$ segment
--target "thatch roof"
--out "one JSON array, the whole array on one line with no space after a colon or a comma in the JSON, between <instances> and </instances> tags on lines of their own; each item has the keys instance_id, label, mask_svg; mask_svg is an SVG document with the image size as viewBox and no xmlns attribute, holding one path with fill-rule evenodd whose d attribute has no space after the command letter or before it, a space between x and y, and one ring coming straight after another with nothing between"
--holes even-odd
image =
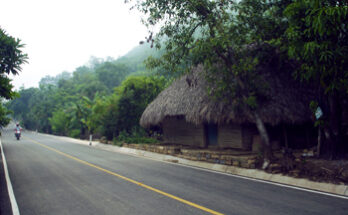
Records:
<instances>
[{"instance_id":1,"label":"thatch roof","mask_svg":"<svg viewBox=\"0 0 348 215\"><path fill-rule=\"evenodd\" d=\"M166 117L179 116L183 116L186 121L196 124L207 123L213 123L222 124L234 122L235 123L254 123L252 115L246 113L242 114L238 113L225 103L214 101L207 93L207 83L205 80L203 66L199 65L188 74L173 82L168 88L161 92L155 100L149 104L142 115L140 122L141 126L145 127L158 126ZM311 113L309 107L309 103L314 96L309 89L294 80L290 75L281 77L266 72L263 76L270 86L267 91L268 97L267 101L258 107L259 112L263 121L268 124L275 125L281 123L292 124L303 123L311 120Z\"/></svg>"}]
</instances>

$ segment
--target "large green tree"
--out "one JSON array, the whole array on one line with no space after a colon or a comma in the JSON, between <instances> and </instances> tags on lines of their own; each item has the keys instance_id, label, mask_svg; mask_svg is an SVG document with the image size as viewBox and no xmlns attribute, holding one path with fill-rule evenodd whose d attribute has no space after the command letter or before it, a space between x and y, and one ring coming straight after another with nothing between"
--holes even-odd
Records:
<instances>
[{"instance_id":1,"label":"large green tree","mask_svg":"<svg viewBox=\"0 0 348 215\"><path fill-rule=\"evenodd\" d=\"M21 65L27 62L27 55L22 52L21 48L25 47L24 46L20 40L8 35L1 27L0 30L0 97L7 99L13 99L16 94L13 90L13 86L9 77L10 74L17 75L21 70ZM9 121L7 117L8 112L2 105L0 102L0 127L7 125Z\"/></svg>"},{"instance_id":2,"label":"large green tree","mask_svg":"<svg viewBox=\"0 0 348 215\"><path fill-rule=\"evenodd\" d=\"M105 102L106 105L102 114L104 114L103 119L104 128L102 133L109 139L116 137L123 131L128 134L132 134L132 132L140 129L139 125L139 121L142 114L146 107L163 89L166 83L165 79L161 77L132 76L123 81L122 83L117 89L116 87L115 93L107 100Z\"/></svg>"},{"instance_id":3,"label":"large green tree","mask_svg":"<svg viewBox=\"0 0 348 215\"><path fill-rule=\"evenodd\" d=\"M6 107L2 105L2 101L0 99L0 128L2 128L4 126L8 125L10 121L10 117L9 119L8 115L11 114L11 110L10 112Z\"/></svg>"},{"instance_id":4,"label":"large green tree","mask_svg":"<svg viewBox=\"0 0 348 215\"><path fill-rule=\"evenodd\" d=\"M282 14L285 8L291 0L245 0L239 1L211 0L147 0L134 2L134 6L148 17L143 21L151 30L151 26L162 25L156 37L151 32L146 41L154 44L157 48L161 47L164 38L165 52L161 58L149 60L149 67L161 67L165 70L173 72L188 70L193 66L202 63L207 71L207 80L214 84L209 90L212 96L229 102L233 99L232 105L238 111L244 111L247 115L252 115L266 149L264 154L266 158L272 158L270 143L266 127L258 112L258 107L262 102L264 91L267 84L262 82L257 73L259 67L273 59L275 54L280 52L279 45L283 39L283 34L287 27L287 23Z\"/></svg>"},{"instance_id":5,"label":"large green tree","mask_svg":"<svg viewBox=\"0 0 348 215\"><path fill-rule=\"evenodd\" d=\"M140 77L130 77L123 82L121 86L117 89L116 93L120 93L120 97L118 103L118 109L119 115L117 120L118 126L129 133L130 133L133 128L139 126L139 121L142 114L149 103L155 99L158 94L162 91L166 82L164 78L160 78L146 77L138 76Z\"/></svg>"},{"instance_id":6,"label":"large green tree","mask_svg":"<svg viewBox=\"0 0 348 215\"><path fill-rule=\"evenodd\" d=\"M130 72L130 68L123 64L117 64L110 62L106 62L96 67L96 72L98 79L102 84L106 86L108 93L112 93L114 88L120 85L121 83Z\"/></svg>"},{"instance_id":7,"label":"large green tree","mask_svg":"<svg viewBox=\"0 0 348 215\"><path fill-rule=\"evenodd\" d=\"M37 129L37 124L30 113L31 112L33 107L32 105L35 100L36 94L40 91L36 88L30 88L26 89L22 88L19 90L20 98L15 99L5 105L12 110L14 117L15 120L21 121L22 126L28 129Z\"/></svg>"},{"instance_id":8,"label":"large green tree","mask_svg":"<svg viewBox=\"0 0 348 215\"><path fill-rule=\"evenodd\" d=\"M318 98L313 104L320 107L324 113L321 119L321 127L323 128L326 139L326 148L329 153L330 158L334 158L336 154L344 148L342 134L342 111L347 108L343 103L348 100L348 63L347 59L348 53L348 32L347 28L348 18L348 5L347 1L328 0L298 0L288 6L285 13L289 23L289 27L286 32L289 42L288 54L298 62L299 66L296 74L298 78L316 85L318 89Z\"/></svg>"}]
</instances>

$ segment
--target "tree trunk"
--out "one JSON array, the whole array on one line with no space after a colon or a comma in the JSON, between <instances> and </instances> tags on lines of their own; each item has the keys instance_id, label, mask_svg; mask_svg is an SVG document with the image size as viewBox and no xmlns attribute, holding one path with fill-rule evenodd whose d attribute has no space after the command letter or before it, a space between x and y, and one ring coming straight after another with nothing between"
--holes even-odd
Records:
<instances>
[{"instance_id":1,"label":"tree trunk","mask_svg":"<svg viewBox=\"0 0 348 215\"><path fill-rule=\"evenodd\" d=\"M327 126L323 128L325 139L324 143L324 147L323 147L325 152L327 152L323 155L330 160L332 160L334 157L334 144L335 144L332 137L331 128Z\"/></svg>"},{"instance_id":2,"label":"tree trunk","mask_svg":"<svg viewBox=\"0 0 348 215\"><path fill-rule=\"evenodd\" d=\"M259 114L255 111L254 110L253 116L254 114L255 121L259 134L260 134L263 147L264 159L270 161L272 158L272 151L270 142L268 133L264 124Z\"/></svg>"},{"instance_id":3,"label":"tree trunk","mask_svg":"<svg viewBox=\"0 0 348 215\"><path fill-rule=\"evenodd\" d=\"M84 139L85 137L85 128L83 124L84 123L80 123L80 128L81 126L80 131L80 139Z\"/></svg>"},{"instance_id":4,"label":"tree trunk","mask_svg":"<svg viewBox=\"0 0 348 215\"><path fill-rule=\"evenodd\" d=\"M342 134L341 130L342 116L342 112L340 103L339 99L339 95L337 91L334 91L332 95L329 96L330 114L330 125L331 135L332 141L331 139L332 147L332 153L331 157L336 160L338 153L339 153L341 148Z\"/></svg>"},{"instance_id":5,"label":"tree trunk","mask_svg":"<svg viewBox=\"0 0 348 215\"><path fill-rule=\"evenodd\" d=\"M321 128L322 127L318 126L318 139L317 152L317 156L320 157L322 153L321 154L322 141L322 137Z\"/></svg>"},{"instance_id":6,"label":"tree trunk","mask_svg":"<svg viewBox=\"0 0 348 215\"><path fill-rule=\"evenodd\" d=\"M321 140L321 154L322 156L331 160L336 159L342 149L341 145L342 139L341 122L342 124L342 112L338 92L333 92L329 95L327 95L326 106L327 110L324 114L323 119L325 124L321 127L324 134L325 140Z\"/></svg>"},{"instance_id":7,"label":"tree trunk","mask_svg":"<svg viewBox=\"0 0 348 215\"><path fill-rule=\"evenodd\" d=\"M310 143L311 142L310 139L310 133L308 132L310 132L307 126L306 126L305 130L306 140L306 148L309 148L311 146Z\"/></svg>"},{"instance_id":8,"label":"tree trunk","mask_svg":"<svg viewBox=\"0 0 348 215\"><path fill-rule=\"evenodd\" d=\"M287 131L285 125L283 125L282 128L283 132L284 142L286 150L288 150L289 146L288 145L288 138Z\"/></svg>"}]
</instances>

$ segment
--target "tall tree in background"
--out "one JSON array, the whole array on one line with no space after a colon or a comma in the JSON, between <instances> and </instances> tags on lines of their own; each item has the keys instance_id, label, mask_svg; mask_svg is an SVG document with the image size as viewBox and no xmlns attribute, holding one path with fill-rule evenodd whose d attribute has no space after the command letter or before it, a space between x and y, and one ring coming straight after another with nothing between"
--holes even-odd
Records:
<instances>
[{"instance_id":1,"label":"tall tree in background","mask_svg":"<svg viewBox=\"0 0 348 215\"><path fill-rule=\"evenodd\" d=\"M10 123L10 118L6 117L12 112L10 111L4 106L0 103L0 128L4 127L4 126L8 125L9 121ZM1 131L0 134L1 136ZM2 102L1 100L0 102Z\"/></svg>"},{"instance_id":2,"label":"tall tree in background","mask_svg":"<svg viewBox=\"0 0 348 215\"><path fill-rule=\"evenodd\" d=\"M131 71L126 65L122 64L117 64L110 62L106 62L104 63L99 65L96 69L96 73L99 81L106 86L108 93L112 93L115 87L119 86L121 83L130 72Z\"/></svg>"},{"instance_id":3,"label":"tall tree in background","mask_svg":"<svg viewBox=\"0 0 348 215\"><path fill-rule=\"evenodd\" d=\"M139 121L143 112L149 103L154 100L159 93L163 90L166 83L166 80L162 77L131 76L122 82L120 86L115 89L115 93L107 100L106 99L102 119L104 125L103 134L109 139L111 139L118 136L120 132L124 132L130 135L140 130Z\"/></svg>"},{"instance_id":4,"label":"tall tree in background","mask_svg":"<svg viewBox=\"0 0 348 215\"><path fill-rule=\"evenodd\" d=\"M10 99L14 98L16 94L13 90L13 86L8 76L9 74L17 75L21 70L21 65L27 62L27 55L23 53L20 49L24 47L24 46L19 39L16 39L8 35L4 30L0 28L0 98ZM5 116L7 116L8 112L0 102L0 127L6 126L9 122L9 119Z\"/></svg>"},{"instance_id":5,"label":"tall tree in background","mask_svg":"<svg viewBox=\"0 0 348 215\"><path fill-rule=\"evenodd\" d=\"M266 127L258 112L258 107L263 99L262 95L266 84L260 81L256 71L260 65L272 59L287 27L287 23L282 14L284 9L292 1L288 0L247 0L237 1L215 0L146 0L141 2L137 1L134 6L148 17L143 21L147 27L162 25L159 33L154 37L152 31L146 41L154 44L157 48L161 48L161 39L165 38L165 54L160 58L149 61L150 67L161 67L174 73L185 68L189 70L194 64L203 63L208 74L206 79L215 85L210 90L214 97L230 102L233 97L232 104L236 109L246 111L248 115L252 115L266 149L264 154L267 159L272 157L270 143Z\"/></svg>"},{"instance_id":6,"label":"tall tree in background","mask_svg":"<svg viewBox=\"0 0 348 215\"><path fill-rule=\"evenodd\" d=\"M164 78L160 77L150 77L139 76L135 77L130 77L125 80L120 87L117 88L116 91L120 96L118 103L118 116L116 119L119 131L125 131L130 134L132 133L132 129L140 128L139 123L140 118L145 109L149 103L155 99L158 94L162 91L164 87L166 82Z\"/></svg>"},{"instance_id":7,"label":"tall tree in background","mask_svg":"<svg viewBox=\"0 0 348 215\"><path fill-rule=\"evenodd\" d=\"M348 18L348 5L347 1L328 0L298 0L288 6L285 13L289 21L289 27L286 32L289 40L289 56L295 59L300 65L296 74L300 79L314 83L318 89L318 100L314 102L314 106L319 106L323 111L323 116L321 119L321 124L327 141L326 148L329 153L330 158L334 158L336 153L342 150L343 139L342 138L342 111L345 107L343 102L348 99L348 64L347 60L348 52L348 32L347 28Z\"/></svg>"}]
</instances>

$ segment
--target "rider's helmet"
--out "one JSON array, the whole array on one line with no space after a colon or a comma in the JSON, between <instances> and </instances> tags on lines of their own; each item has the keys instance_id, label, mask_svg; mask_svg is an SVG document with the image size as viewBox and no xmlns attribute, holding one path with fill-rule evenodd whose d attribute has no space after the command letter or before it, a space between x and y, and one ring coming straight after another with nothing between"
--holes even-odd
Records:
<instances>
[{"instance_id":1,"label":"rider's helmet","mask_svg":"<svg viewBox=\"0 0 348 215\"><path fill-rule=\"evenodd\" d=\"M16 126L19 126L19 123L16 123Z\"/></svg>"}]
</instances>

